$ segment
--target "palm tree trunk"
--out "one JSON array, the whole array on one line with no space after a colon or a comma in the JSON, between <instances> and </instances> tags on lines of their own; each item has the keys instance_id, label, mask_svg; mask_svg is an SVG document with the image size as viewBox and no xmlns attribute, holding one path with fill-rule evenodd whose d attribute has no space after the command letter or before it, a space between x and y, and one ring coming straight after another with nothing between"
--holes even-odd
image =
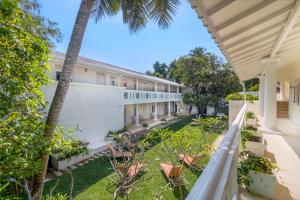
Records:
<instances>
[{"instance_id":1,"label":"palm tree trunk","mask_svg":"<svg viewBox=\"0 0 300 200\"><path fill-rule=\"evenodd\" d=\"M62 72L51 104L46 122L45 130L44 131L45 139L49 141L52 139L64 101L66 95L70 84L71 78L75 64L76 64L85 31L91 12L92 6L94 0L82 0L80 7L78 11L76 19L67 51L62 69ZM35 196L34 200L41 200L43 190L45 177L47 169L49 154L43 154L40 159L41 161L41 169L39 174L35 179L33 188Z\"/></svg>"}]
</instances>

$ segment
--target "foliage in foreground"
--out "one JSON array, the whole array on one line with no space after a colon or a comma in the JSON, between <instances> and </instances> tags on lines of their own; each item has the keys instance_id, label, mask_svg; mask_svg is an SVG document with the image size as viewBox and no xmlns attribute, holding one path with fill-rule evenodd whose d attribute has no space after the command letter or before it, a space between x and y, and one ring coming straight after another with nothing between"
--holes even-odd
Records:
<instances>
[{"instance_id":1,"label":"foliage in foreground","mask_svg":"<svg viewBox=\"0 0 300 200\"><path fill-rule=\"evenodd\" d=\"M1 0L0 3L0 100L0 187L5 186L0 192L0 196L9 196L11 198L19 196L23 191L24 186L30 186L33 177L38 173L40 166L38 159L40 154L50 150L50 143L44 140L43 134L44 126L44 117L45 102L40 87L47 84L47 78L48 62L51 44L50 38L59 36L59 32L55 27L55 23L48 21L40 16L38 4L25 0L20 1L14 0Z\"/></svg>"},{"instance_id":2,"label":"foliage in foreground","mask_svg":"<svg viewBox=\"0 0 300 200\"><path fill-rule=\"evenodd\" d=\"M277 165L267 158L255 156L254 154L250 152L245 151L240 153L238 167L238 183L242 186L248 189L248 188L252 181L250 177L249 176L249 171L251 170L257 173L264 173L272 175L274 170L278 169Z\"/></svg>"}]
</instances>

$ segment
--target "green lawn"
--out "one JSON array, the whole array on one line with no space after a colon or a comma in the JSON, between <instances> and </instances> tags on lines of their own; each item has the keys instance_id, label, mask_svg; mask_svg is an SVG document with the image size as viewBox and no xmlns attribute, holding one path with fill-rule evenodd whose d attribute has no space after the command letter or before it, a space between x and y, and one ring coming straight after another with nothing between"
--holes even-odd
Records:
<instances>
[{"instance_id":1,"label":"green lawn","mask_svg":"<svg viewBox=\"0 0 300 200\"><path fill-rule=\"evenodd\" d=\"M114 173L111 168L110 164L106 158L99 158L71 171L75 179L73 193L73 197L78 200L87 200L93 199L108 200L112 199L112 193L108 192L107 188L109 187L111 182L110 178ZM169 200L174 199L178 199L178 191L166 187L167 181L160 170L159 163L164 158L159 158L157 151L161 151L161 144L157 144L145 153L146 171L140 178L144 180L139 184L137 188L130 193L130 199L139 200L141 199L146 200L154 199L154 196L158 194L163 194L163 198ZM191 118L185 118L180 121L170 125L166 128L176 131L183 130L187 133L195 134L197 139L195 145L199 152L203 146L204 140L203 134L201 132L199 127L190 125L191 121ZM184 190L184 195L187 195L196 181L199 175L184 166L183 174L184 178L189 182ZM63 174L59 179L59 183L55 191L57 193L69 194L70 182L70 174ZM49 181L45 187L45 192L48 192L50 187L56 182L54 181ZM217 138L218 134L216 133L211 135L211 143ZM206 163L208 159L201 161Z\"/></svg>"}]
</instances>

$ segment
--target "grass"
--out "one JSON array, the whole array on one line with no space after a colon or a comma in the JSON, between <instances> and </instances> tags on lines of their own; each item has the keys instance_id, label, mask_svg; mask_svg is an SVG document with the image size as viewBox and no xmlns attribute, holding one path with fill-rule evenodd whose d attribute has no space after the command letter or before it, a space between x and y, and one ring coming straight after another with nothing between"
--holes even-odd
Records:
<instances>
[{"instance_id":1,"label":"grass","mask_svg":"<svg viewBox=\"0 0 300 200\"><path fill-rule=\"evenodd\" d=\"M114 175L109 162L106 158L98 158L72 171L74 179L73 197L77 200L84 200L88 199L91 200L95 199L106 200L113 199L113 194L107 190L110 188L111 182L110 177ZM140 199L147 200L154 199L155 196L162 196L162 199L179 199L179 192L166 186L167 182L160 169L159 164L162 159L166 159L158 156L157 152L161 152L161 144L157 144L145 153L145 159L147 171L140 178L144 179L134 190L130 192L130 199L138 200ZM192 118L186 118L167 127L173 131L183 131L187 133L195 134L197 139L196 138L195 146L199 152L201 151L204 143L204 138L198 126L194 126L190 125ZM200 175L185 167L184 166L183 175L188 183L184 191L184 196L186 196L189 192ZM66 173L59 178L58 185L54 193L60 193L69 195L70 191L70 175ZM45 183L45 192L48 193L50 188L56 183L56 180ZM217 137L219 133L213 133L210 138L210 142L213 142ZM206 164L209 159L203 159L202 164Z\"/></svg>"}]
</instances>

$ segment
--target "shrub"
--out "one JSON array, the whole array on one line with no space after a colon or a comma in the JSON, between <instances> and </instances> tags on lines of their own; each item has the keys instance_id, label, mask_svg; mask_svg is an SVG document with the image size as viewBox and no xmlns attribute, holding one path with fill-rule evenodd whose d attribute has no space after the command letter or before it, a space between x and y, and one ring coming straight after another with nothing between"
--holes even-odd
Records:
<instances>
[{"instance_id":1,"label":"shrub","mask_svg":"<svg viewBox=\"0 0 300 200\"><path fill-rule=\"evenodd\" d=\"M227 95L226 100L226 101L233 100L244 100L244 95L240 93L234 93ZM258 100L258 97L250 94L246 94L246 100L252 103L253 103L254 100Z\"/></svg>"},{"instance_id":2,"label":"shrub","mask_svg":"<svg viewBox=\"0 0 300 200\"><path fill-rule=\"evenodd\" d=\"M63 160L71 157L88 151L87 146L87 145L82 143L82 142L77 139L72 137L71 134L72 134L70 129L68 134L64 133L66 132L61 128L57 128L55 136L53 140L53 147L51 150L51 155L57 160Z\"/></svg>"},{"instance_id":3,"label":"shrub","mask_svg":"<svg viewBox=\"0 0 300 200\"><path fill-rule=\"evenodd\" d=\"M249 119L254 119L255 117L255 116L254 112L249 111L249 112L246 113L246 118Z\"/></svg>"},{"instance_id":4,"label":"shrub","mask_svg":"<svg viewBox=\"0 0 300 200\"><path fill-rule=\"evenodd\" d=\"M258 173L264 173L272 175L274 170L278 169L277 165L274 163L269 159L262 157L255 156L254 154L250 152L245 151L240 153L240 160L238 164L238 183L242 186L248 189L252 181L250 177L249 176L249 172L250 170L254 171Z\"/></svg>"},{"instance_id":5,"label":"shrub","mask_svg":"<svg viewBox=\"0 0 300 200\"><path fill-rule=\"evenodd\" d=\"M253 131L245 130L244 129L241 133L242 148L245 149L246 149L246 144L248 140L249 142L250 137L253 135Z\"/></svg>"},{"instance_id":6,"label":"shrub","mask_svg":"<svg viewBox=\"0 0 300 200\"><path fill-rule=\"evenodd\" d=\"M248 87L248 91L255 92L259 91L259 84L256 84L254 85L249 88Z\"/></svg>"},{"instance_id":7,"label":"shrub","mask_svg":"<svg viewBox=\"0 0 300 200\"><path fill-rule=\"evenodd\" d=\"M244 129L247 130L253 131L257 131L257 128L251 125L246 125Z\"/></svg>"},{"instance_id":8,"label":"shrub","mask_svg":"<svg viewBox=\"0 0 300 200\"><path fill-rule=\"evenodd\" d=\"M145 128L149 126L148 123L143 123L143 127L145 127Z\"/></svg>"}]
</instances>

